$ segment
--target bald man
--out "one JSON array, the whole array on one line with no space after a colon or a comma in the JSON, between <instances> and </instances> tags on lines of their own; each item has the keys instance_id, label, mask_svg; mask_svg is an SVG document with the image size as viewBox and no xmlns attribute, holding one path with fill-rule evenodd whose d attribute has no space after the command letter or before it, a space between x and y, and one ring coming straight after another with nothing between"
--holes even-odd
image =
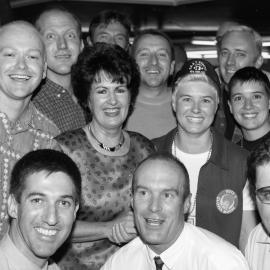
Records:
<instances>
[{"instance_id":1,"label":"bald man","mask_svg":"<svg viewBox=\"0 0 270 270\"><path fill-rule=\"evenodd\" d=\"M29 23L22 21L16 21L5 25L0 28L0 146L0 240L8 227L7 201L9 186L9 180L10 172L15 162L27 152L41 148L51 148L55 147L52 138L60 132L55 125L36 109L30 100L33 93L40 83L42 79L46 77L46 66L44 46L41 37L36 29Z\"/></svg>"},{"instance_id":2,"label":"bald man","mask_svg":"<svg viewBox=\"0 0 270 270\"><path fill-rule=\"evenodd\" d=\"M43 11L38 17L35 24L43 39L45 46L48 68L46 81L44 83L33 99L35 106L44 114L55 123L62 132L79 128L86 124L85 114L83 109L78 103L74 93L75 89L73 89L71 82L71 66L77 62L77 58L83 47L83 43L81 37L81 24L77 18L67 10L60 8L51 8Z\"/></svg>"}]
</instances>

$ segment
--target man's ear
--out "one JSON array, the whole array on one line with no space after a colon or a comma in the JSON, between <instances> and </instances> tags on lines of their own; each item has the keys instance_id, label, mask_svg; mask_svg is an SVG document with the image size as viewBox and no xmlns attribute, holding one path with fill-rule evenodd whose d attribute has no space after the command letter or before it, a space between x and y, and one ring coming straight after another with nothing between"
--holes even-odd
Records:
<instances>
[{"instance_id":1,"label":"man's ear","mask_svg":"<svg viewBox=\"0 0 270 270\"><path fill-rule=\"evenodd\" d=\"M184 203L184 214L185 214L189 213L191 204L191 194L189 194L185 200Z\"/></svg>"},{"instance_id":2,"label":"man's ear","mask_svg":"<svg viewBox=\"0 0 270 270\"><path fill-rule=\"evenodd\" d=\"M87 42L90 47L94 46L93 45L93 41L92 43L90 36L87 36L86 39Z\"/></svg>"},{"instance_id":3,"label":"man's ear","mask_svg":"<svg viewBox=\"0 0 270 270\"><path fill-rule=\"evenodd\" d=\"M81 53L84 48L84 43L82 39L81 38L80 51Z\"/></svg>"},{"instance_id":4,"label":"man's ear","mask_svg":"<svg viewBox=\"0 0 270 270\"><path fill-rule=\"evenodd\" d=\"M231 101L229 100L228 99L228 104L231 114L233 114L232 109Z\"/></svg>"},{"instance_id":5,"label":"man's ear","mask_svg":"<svg viewBox=\"0 0 270 270\"><path fill-rule=\"evenodd\" d=\"M42 78L45 79L47 74L47 63L45 60L44 65Z\"/></svg>"},{"instance_id":6,"label":"man's ear","mask_svg":"<svg viewBox=\"0 0 270 270\"><path fill-rule=\"evenodd\" d=\"M177 90L175 89L172 95L172 107L174 112L176 112L176 96Z\"/></svg>"},{"instance_id":7,"label":"man's ear","mask_svg":"<svg viewBox=\"0 0 270 270\"><path fill-rule=\"evenodd\" d=\"M74 211L74 222L76 220L76 216L79 208L79 203L76 203Z\"/></svg>"},{"instance_id":8,"label":"man's ear","mask_svg":"<svg viewBox=\"0 0 270 270\"><path fill-rule=\"evenodd\" d=\"M173 75L174 74L175 64L175 60L173 60L170 65L170 75Z\"/></svg>"},{"instance_id":9,"label":"man's ear","mask_svg":"<svg viewBox=\"0 0 270 270\"><path fill-rule=\"evenodd\" d=\"M15 219L18 217L18 203L13 194L10 194L8 198L8 212L9 216Z\"/></svg>"},{"instance_id":10,"label":"man's ear","mask_svg":"<svg viewBox=\"0 0 270 270\"><path fill-rule=\"evenodd\" d=\"M257 59L255 65L255 66L257 69L261 68L261 67L263 64L263 58L261 54Z\"/></svg>"}]
</instances>

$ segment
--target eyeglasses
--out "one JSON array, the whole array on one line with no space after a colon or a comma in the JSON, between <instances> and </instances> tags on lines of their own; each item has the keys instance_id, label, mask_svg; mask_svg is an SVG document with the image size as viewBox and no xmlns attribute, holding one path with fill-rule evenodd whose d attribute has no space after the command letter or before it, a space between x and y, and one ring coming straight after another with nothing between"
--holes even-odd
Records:
<instances>
[{"instance_id":1,"label":"eyeglasses","mask_svg":"<svg viewBox=\"0 0 270 270\"><path fill-rule=\"evenodd\" d=\"M255 191L256 195L261 202L265 204L270 204L270 186L265 187L261 188L260 188Z\"/></svg>"}]
</instances>

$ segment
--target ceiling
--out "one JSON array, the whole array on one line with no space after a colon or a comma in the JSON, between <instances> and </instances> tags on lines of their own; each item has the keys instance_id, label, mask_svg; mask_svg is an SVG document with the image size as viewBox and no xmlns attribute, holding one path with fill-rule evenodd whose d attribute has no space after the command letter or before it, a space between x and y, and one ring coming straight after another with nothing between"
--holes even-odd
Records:
<instances>
[{"instance_id":1,"label":"ceiling","mask_svg":"<svg viewBox=\"0 0 270 270\"><path fill-rule=\"evenodd\" d=\"M160 29L166 32L173 40L176 45L178 43L184 46L192 49L191 40L195 37L214 39L218 27L223 21L232 20L252 26L260 33L264 36L270 36L270 25L269 10L266 1L258 0L159 0L98 0L94 1L90 0L64 1L60 0L56 1L36 0L0 0L0 22L3 23L12 19L22 19L32 21L39 12L50 4L55 3L62 5L77 15L81 20L83 27L83 32L87 33L89 23L92 17L102 10L107 9L115 9L127 14L133 23L134 27L134 31L151 27Z\"/></svg>"}]
</instances>

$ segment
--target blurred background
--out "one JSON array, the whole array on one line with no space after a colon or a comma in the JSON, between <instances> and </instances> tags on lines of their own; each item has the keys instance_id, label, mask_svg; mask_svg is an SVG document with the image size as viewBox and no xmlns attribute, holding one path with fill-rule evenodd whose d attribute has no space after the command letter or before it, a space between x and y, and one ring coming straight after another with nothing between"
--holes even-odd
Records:
<instances>
[{"instance_id":1,"label":"blurred background","mask_svg":"<svg viewBox=\"0 0 270 270\"><path fill-rule=\"evenodd\" d=\"M77 15L82 22L84 38L87 32L90 20L96 14L102 10L107 9L115 9L127 14L133 23L133 34L131 38L131 43L135 32L147 28L156 28L164 31L171 37L176 47L180 46L184 47L189 58L201 57L205 58L216 66L216 59L215 38L217 29L222 22L230 20L239 22L255 28L263 37L264 50L263 55L265 60L264 67L266 70L270 70L270 20L269 9L266 1L256 0L251 1L235 0L148 0L106 0L56 1L34 0L0 0L0 20L1 24L14 19L23 19L32 22L37 14L48 5L55 2L65 7Z\"/></svg>"}]
</instances>

